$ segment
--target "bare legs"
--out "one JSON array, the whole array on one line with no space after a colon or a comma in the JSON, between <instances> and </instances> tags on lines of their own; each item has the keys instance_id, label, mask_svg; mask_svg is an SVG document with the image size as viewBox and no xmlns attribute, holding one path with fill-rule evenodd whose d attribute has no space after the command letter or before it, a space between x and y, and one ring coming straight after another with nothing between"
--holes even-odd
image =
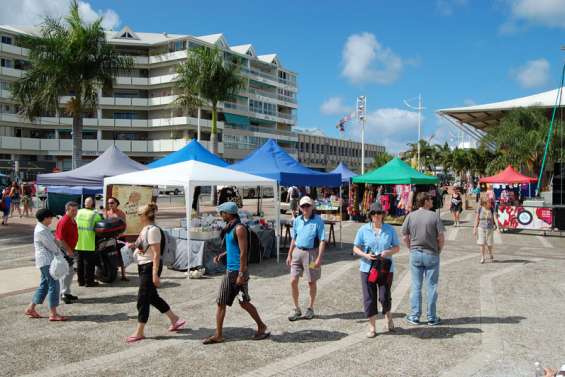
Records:
<instances>
[{"instance_id":1,"label":"bare legs","mask_svg":"<svg viewBox=\"0 0 565 377\"><path fill-rule=\"evenodd\" d=\"M299 309L299 277L291 277L291 288L293 303L296 309ZM316 297L317 293L317 282L309 282L309 293L310 297L309 304L309 308L313 309L314 307Z\"/></svg>"},{"instance_id":2,"label":"bare legs","mask_svg":"<svg viewBox=\"0 0 565 377\"><path fill-rule=\"evenodd\" d=\"M137 337L144 337L144 330L146 323L138 322L136 329L132 336ZM179 319L179 317L171 310L170 310L165 313L164 314L169 318L171 325L174 325Z\"/></svg>"}]
</instances>

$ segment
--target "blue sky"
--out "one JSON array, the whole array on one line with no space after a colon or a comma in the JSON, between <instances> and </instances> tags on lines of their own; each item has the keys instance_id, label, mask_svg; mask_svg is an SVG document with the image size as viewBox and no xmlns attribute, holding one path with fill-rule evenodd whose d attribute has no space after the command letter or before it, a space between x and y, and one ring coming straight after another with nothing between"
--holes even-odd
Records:
<instances>
[{"instance_id":1,"label":"blue sky","mask_svg":"<svg viewBox=\"0 0 565 377\"><path fill-rule=\"evenodd\" d=\"M404 149L407 142L413 142L417 139L416 117L403 103L403 99L412 98L422 93L425 107L423 127L426 138L434 134L433 142L453 141L454 132L434 115L434 111L440 108L495 101L531 94L557 87L565 54L559 47L565 44L565 0L480 0L344 1L324 0L271 2L258 0L240 1L206 1L92 0L87 6L91 12L109 12L117 28L127 25L138 31L175 33L201 35L222 32L230 45L252 43L258 54L277 53L283 65L299 74L299 98L298 125L302 128L321 128L327 135L338 136L335 125L340 117L353 105L357 95L366 95L368 103L367 139L371 142L385 144L394 151ZM358 138L358 127L354 125L347 128L346 137ZM52 0L53 4L66 1Z\"/></svg>"}]
</instances>

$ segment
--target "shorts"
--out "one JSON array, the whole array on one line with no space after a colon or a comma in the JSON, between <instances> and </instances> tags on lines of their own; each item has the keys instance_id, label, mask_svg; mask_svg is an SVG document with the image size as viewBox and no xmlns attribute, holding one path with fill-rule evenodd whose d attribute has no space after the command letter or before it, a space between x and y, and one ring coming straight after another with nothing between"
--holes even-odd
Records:
<instances>
[{"instance_id":1,"label":"shorts","mask_svg":"<svg viewBox=\"0 0 565 377\"><path fill-rule=\"evenodd\" d=\"M311 268L310 264L314 262L318 255L318 249L311 249L305 250L297 248L293 251L291 265L291 277L302 277L305 273L308 282L315 282L321 278L321 268Z\"/></svg>"},{"instance_id":2,"label":"shorts","mask_svg":"<svg viewBox=\"0 0 565 377\"><path fill-rule=\"evenodd\" d=\"M249 275L247 274L246 278L246 282L242 285L237 285L236 281L240 271L227 271L222 280L219 291L218 296L216 301L218 305L226 305L231 307L235 299L241 291L242 295L240 301L241 302L250 302L251 298L248 292L248 283Z\"/></svg>"},{"instance_id":3,"label":"shorts","mask_svg":"<svg viewBox=\"0 0 565 377\"><path fill-rule=\"evenodd\" d=\"M298 199L291 199L290 202L290 209L293 211L298 211L298 207L299 201Z\"/></svg>"},{"instance_id":4,"label":"shorts","mask_svg":"<svg viewBox=\"0 0 565 377\"><path fill-rule=\"evenodd\" d=\"M492 247L493 245L493 236L494 230L492 229L483 228L479 227L477 230L478 234L477 243L479 245L486 245Z\"/></svg>"},{"instance_id":5,"label":"shorts","mask_svg":"<svg viewBox=\"0 0 565 377\"><path fill-rule=\"evenodd\" d=\"M463 208L462 203L456 205L452 204L450 208L450 211L453 213L459 212L459 213L463 212Z\"/></svg>"}]
</instances>

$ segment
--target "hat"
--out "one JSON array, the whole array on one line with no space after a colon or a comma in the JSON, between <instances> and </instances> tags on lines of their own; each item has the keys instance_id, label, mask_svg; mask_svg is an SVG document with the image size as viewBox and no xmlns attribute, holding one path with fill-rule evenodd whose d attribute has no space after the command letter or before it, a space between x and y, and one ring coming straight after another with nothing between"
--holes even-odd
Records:
<instances>
[{"instance_id":1,"label":"hat","mask_svg":"<svg viewBox=\"0 0 565 377\"><path fill-rule=\"evenodd\" d=\"M312 199L308 196L305 196L300 199L299 206L301 207L306 204L312 206L313 206L314 203Z\"/></svg>"},{"instance_id":2,"label":"hat","mask_svg":"<svg viewBox=\"0 0 565 377\"><path fill-rule=\"evenodd\" d=\"M231 214L237 214L238 212L238 207L236 203L234 202L228 201L230 202L225 202L218 206L217 209L218 212L223 212Z\"/></svg>"},{"instance_id":3,"label":"hat","mask_svg":"<svg viewBox=\"0 0 565 377\"><path fill-rule=\"evenodd\" d=\"M376 213L384 213L384 210L380 202L376 202L372 204L370 208L369 213L370 216Z\"/></svg>"}]
</instances>

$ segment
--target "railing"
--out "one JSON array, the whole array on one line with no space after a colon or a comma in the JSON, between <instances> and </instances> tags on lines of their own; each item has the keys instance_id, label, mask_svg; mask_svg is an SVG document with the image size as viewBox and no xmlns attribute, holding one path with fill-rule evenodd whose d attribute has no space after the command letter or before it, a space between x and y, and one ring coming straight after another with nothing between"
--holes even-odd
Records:
<instances>
[{"instance_id":1,"label":"railing","mask_svg":"<svg viewBox=\"0 0 565 377\"><path fill-rule=\"evenodd\" d=\"M222 107L225 109L231 109L245 112L249 111L249 107L246 105L237 104L229 102L225 102L219 106L222 108Z\"/></svg>"},{"instance_id":2,"label":"railing","mask_svg":"<svg viewBox=\"0 0 565 377\"><path fill-rule=\"evenodd\" d=\"M281 101L288 102L290 103L297 104L297 99L293 97L283 96L285 95L278 94L278 99Z\"/></svg>"},{"instance_id":3,"label":"railing","mask_svg":"<svg viewBox=\"0 0 565 377\"><path fill-rule=\"evenodd\" d=\"M298 135L290 131L285 131L274 128L261 127L251 126L237 126L229 124L224 124L224 129L242 130L261 133L284 137L285 140L292 138L292 140L298 140Z\"/></svg>"},{"instance_id":4,"label":"railing","mask_svg":"<svg viewBox=\"0 0 565 377\"><path fill-rule=\"evenodd\" d=\"M12 68L4 67L0 67L0 76L4 75L7 76L19 78L22 77L25 71L23 70Z\"/></svg>"},{"instance_id":5,"label":"railing","mask_svg":"<svg viewBox=\"0 0 565 377\"><path fill-rule=\"evenodd\" d=\"M284 85L295 87L297 87L297 83L296 80L292 80L286 79L279 77L278 80L278 82Z\"/></svg>"},{"instance_id":6,"label":"railing","mask_svg":"<svg viewBox=\"0 0 565 377\"><path fill-rule=\"evenodd\" d=\"M26 56L30 55L29 54L29 49L28 49L14 45L2 43L0 43L0 52L3 52L15 55Z\"/></svg>"}]
</instances>

